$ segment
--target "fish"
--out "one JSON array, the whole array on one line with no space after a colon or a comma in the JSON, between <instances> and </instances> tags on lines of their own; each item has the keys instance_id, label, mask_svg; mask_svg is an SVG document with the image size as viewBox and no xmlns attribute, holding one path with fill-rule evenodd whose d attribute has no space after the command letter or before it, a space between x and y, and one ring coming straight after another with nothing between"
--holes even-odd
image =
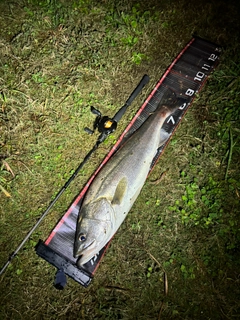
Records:
<instances>
[{"instance_id":1,"label":"fish","mask_svg":"<svg viewBox=\"0 0 240 320\"><path fill-rule=\"evenodd\" d=\"M79 213L76 230L73 252L79 266L84 265L97 255L100 251L112 238L123 222L138 196L146 180L150 170L153 159L159 147L164 144L169 135L165 135L162 127L165 120L181 105L176 101L173 102L171 98L163 100L166 103L160 103L153 113L150 114L147 119L124 143L108 161L99 172L94 179L85 195Z\"/></svg>"}]
</instances>

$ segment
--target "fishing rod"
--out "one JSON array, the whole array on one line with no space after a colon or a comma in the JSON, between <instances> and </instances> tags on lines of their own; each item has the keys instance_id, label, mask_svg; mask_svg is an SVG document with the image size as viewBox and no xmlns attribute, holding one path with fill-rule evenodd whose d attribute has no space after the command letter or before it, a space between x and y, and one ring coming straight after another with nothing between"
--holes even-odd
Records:
<instances>
[{"instance_id":1,"label":"fishing rod","mask_svg":"<svg viewBox=\"0 0 240 320\"><path fill-rule=\"evenodd\" d=\"M91 106L91 112L97 116L92 130L87 127L83 129L89 134L93 134L97 128L100 134L94 146L88 153L72 175L60 190L44 212L37 222L29 232L17 248L9 257L8 261L4 265L0 271L1 276L11 262L16 256L20 250L24 245L43 220L60 197L70 184L75 178L84 165L89 159L93 153L97 150L98 146L106 139L108 135L115 131L117 127L117 123L119 122L126 111L133 101L141 91L145 85L149 82L149 75L144 75L140 82L131 94L128 99L125 103L118 111L112 119L107 116L102 116L100 111Z\"/></svg>"}]
</instances>

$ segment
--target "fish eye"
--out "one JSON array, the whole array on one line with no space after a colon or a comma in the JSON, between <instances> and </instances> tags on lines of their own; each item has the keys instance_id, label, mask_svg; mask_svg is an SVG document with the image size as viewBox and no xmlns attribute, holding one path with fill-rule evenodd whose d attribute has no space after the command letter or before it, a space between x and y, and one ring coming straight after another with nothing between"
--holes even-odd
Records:
<instances>
[{"instance_id":1,"label":"fish eye","mask_svg":"<svg viewBox=\"0 0 240 320\"><path fill-rule=\"evenodd\" d=\"M84 234L80 234L79 237L79 241L81 241L81 242L86 240L86 235Z\"/></svg>"}]
</instances>

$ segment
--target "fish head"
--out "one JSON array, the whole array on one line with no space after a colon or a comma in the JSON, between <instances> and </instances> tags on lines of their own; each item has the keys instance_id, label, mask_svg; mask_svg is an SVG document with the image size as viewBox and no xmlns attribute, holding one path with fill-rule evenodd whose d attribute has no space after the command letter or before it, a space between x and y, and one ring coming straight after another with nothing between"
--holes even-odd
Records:
<instances>
[{"instance_id":1,"label":"fish head","mask_svg":"<svg viewBox=\"0 0 240 320\"><path fill-rule=\"evenodd\" d=\"M113 235L113 220L114 212L113 208L108 200L104 198L102 198L95 201L91 202L84 206L80 209L74 246L74 254L75 258L80 257L77 264L82 265L86 263L94 257L107 243Z\"/></svg>"}]
</instances>

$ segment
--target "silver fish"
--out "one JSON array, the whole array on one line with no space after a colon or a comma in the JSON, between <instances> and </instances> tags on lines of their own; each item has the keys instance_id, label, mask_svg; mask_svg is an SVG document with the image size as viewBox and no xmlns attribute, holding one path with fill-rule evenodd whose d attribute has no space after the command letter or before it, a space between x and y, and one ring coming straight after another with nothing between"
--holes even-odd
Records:
<instances>
[{"instance_id":1,"label":"silver fish","mask_svg":"<svg viewBox=\"0 0 240 320\"><path fill-rule=\"evenodd\" d=\"M155 112L151 114L143 124L123 145L110 159L99 172L90 186L87 192L82 205L80 209L74 246L74 256L79 257L78 264L83 265L93 258L108 242L116 232L126 217L139 194L144 184L149 172L153 158L156 154L157 150L166 140L166 135L163 139L161 129L165 119L179 107L179 103L169 103L169 105L164 104L159 104Z\"/></svg>"}]
</instances>

